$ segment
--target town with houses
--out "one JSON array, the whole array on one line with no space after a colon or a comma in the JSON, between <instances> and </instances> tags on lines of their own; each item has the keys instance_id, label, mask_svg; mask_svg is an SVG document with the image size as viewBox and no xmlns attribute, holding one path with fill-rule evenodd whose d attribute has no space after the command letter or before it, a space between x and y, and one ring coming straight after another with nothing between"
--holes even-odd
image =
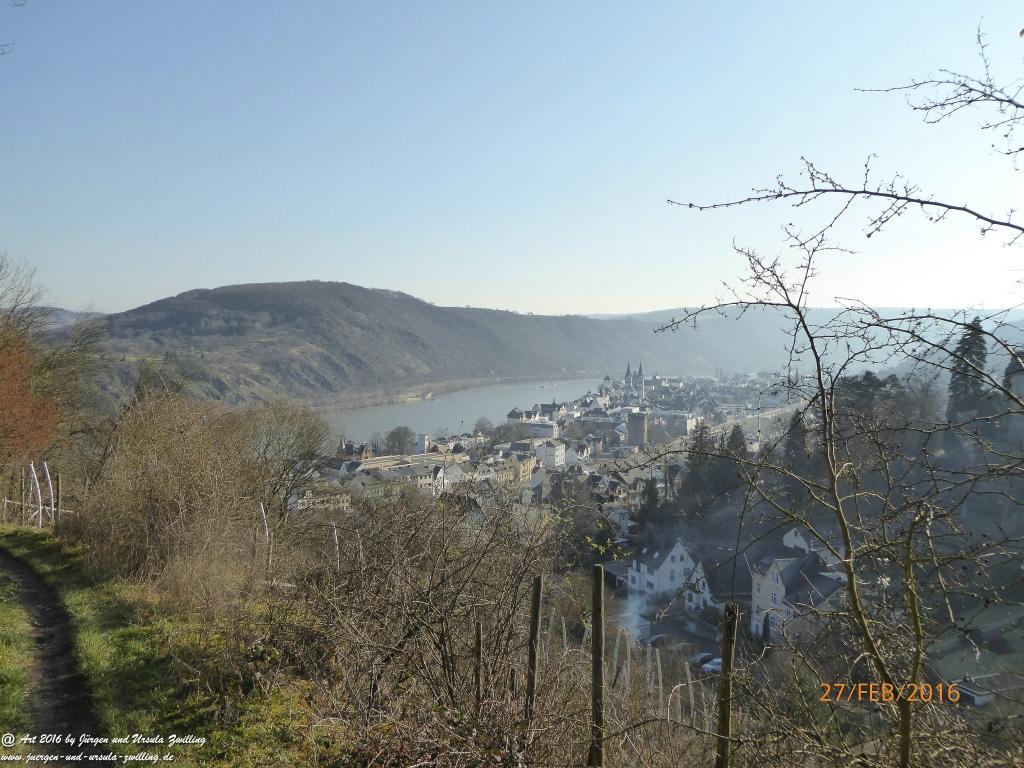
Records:
<instances>
[{"instance_id":1,"label":"town with houses","mask_svg":"<svg viewBox=\"0 0 1024 768\"><path fill-rule=\"evenodd\" d=\"M760 647L790 646L818 641L831 613L845 609L846 574L833 552L801 527L773 526L736 547L734 526L728 531L704 521L675 520L657 531L641 530L644 506L654 497L659 505L670 504L684 492L687 441L702 422L716 438L740 426L749 455L781 439L794 406L777 393L771 374L694 377L647 376L642 365L627 364L621 379L606 375L595 390L569 402L543 402L510 408L503 423L458 435L417 434L408 454L375 453L370 445L345 442L323 470L317 486L295 502L298 508L319 505L344 511L353 509L360 499L388 500L404 493L457 497L482 508L511 500L511 508L525 515L558 512L566 506L565 488L584 489L585 501L613 535L614 546L592 555L603 567L607 590L616 597L613 624L638 643L670 649L693 662L698 673L715 674L723 612L729 602L740 606L743 636ZM965 697L981 706L990 700L992 684L958 680Z\"/></svg>"},{"instance_id":2,"label":"town with houses","mask_svg":"<svg viewBox=\"0 0 1024 768\"><path fill-rule=\"evenodd\" d=\"M510 498L520 510L556 509L567 482L586 489L588 498L614 534L616 557L604 562L606 579L627 608L621 622L638 637L669 637L684 648L714 647L719 631L718 613L729 599L747 603L750 635L766 641L781 639L783 631L798 633L802 615L837 598L843 583L830 558L795 529L764 543L737 568L718 551L710 552L705 539L673 529L656 546L636 536L638 512L652 490L662 502L676 494L685 463L682 451L657 450L681 446L701 420L719 435L738 423L754 427L746 432L747 449L754 452L779 422L770 420L785 408L767 373L710 378L646 376L642 364L627 366L621 380L606 375L596 389L571 402L553 402L508 410L505 422L485 431L455 435L417 434L410 454L376 455L369 445L347 442L323 470L318 486L296 502L300 508L318 505L349 510L358 499L386 499L411 491L437 497L448 493L468 498L481 506L498 497ZM650 455L665 454L655 462Z\"/></svg>"}]
</instances>

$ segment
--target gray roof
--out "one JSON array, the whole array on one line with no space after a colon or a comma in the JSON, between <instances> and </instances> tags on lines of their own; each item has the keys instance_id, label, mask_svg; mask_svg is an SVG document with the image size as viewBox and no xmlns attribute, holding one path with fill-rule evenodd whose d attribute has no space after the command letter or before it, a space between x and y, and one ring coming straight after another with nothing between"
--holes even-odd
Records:
<instances>
[{"instance_id":1,"label":"gray roof","mask_svg":"<svg viewBox=\"0 0 1024 768\"><path fill-rule=\"evenodd\" d=\"M663 547L657 548L648 546L641 549L634 554L634 559L645 564L649 570L659 568L669 553L675 546L679 542L672 542Z\"/></svg>"}]
</instances>

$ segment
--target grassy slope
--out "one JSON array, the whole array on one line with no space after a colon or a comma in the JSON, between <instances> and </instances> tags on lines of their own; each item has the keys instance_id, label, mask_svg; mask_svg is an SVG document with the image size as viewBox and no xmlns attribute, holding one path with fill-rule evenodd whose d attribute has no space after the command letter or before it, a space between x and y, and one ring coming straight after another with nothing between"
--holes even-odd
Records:
<instances>
[{"instance_id":1,"label":"grassy slope","mask_svg":"<svg viewBox=\"0 0 1024 768\"><path fill-rule=\"evenodd\" d=\"M109 736L191 734L207 738L206 746L180 746L172 750L179 766L251 766L296 764L286 752L296 742L273 723L275 719L286 721L279 702L249 697L234 701L235 713L227 725L218 715L217 698L211 693L202 693L193 681L196 667L209 661L210 629L184 619L163 615L130 584L91 578L82 566L80 552L67 549L49 534L31 529L0 526L0 544L35 567L59 592L75 622L77 647L81 664L92 686L97 714ZM17 686L11 689L13 699L0 698L0 712L24 718L25 666L32 639L26 634L25 617L16 604L0 602L0 675L11 665ZM117 745L113 751L131 755L141 750L136 745ZM13 638L14 653L4 654L6 639Z\"/></svg>"}]
</instances>

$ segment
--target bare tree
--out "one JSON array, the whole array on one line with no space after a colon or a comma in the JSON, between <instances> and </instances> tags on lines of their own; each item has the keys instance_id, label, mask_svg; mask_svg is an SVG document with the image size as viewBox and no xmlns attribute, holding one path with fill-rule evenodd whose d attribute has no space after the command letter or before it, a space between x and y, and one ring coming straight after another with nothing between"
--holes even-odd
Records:
<instances>
[{"instance_id":1,"label":"bare tree","mask_svg":"<svg viewBox=\"0 0 1024 768\"><path fill-rule=\"evenodd\" d=\"M769 638L782 649L766 658L751 647L735 703L753 720L733 758L765 764L840 763L993 765L1020 758L1021 743L1008 730L1023 710L1018 699L986 725L932 693L957 681L945 659L962 643L981 655L994 653L989 627L998 610L1000 632L1019 636L1024 622L1024 598L1013 585L1024 556L1024 524L1021 439L1016 428L1024 414L1019 384L983 367L956 343L966 331L982 334L1006 360L1021 362L1005 312L987 314L879 311L853 300L824 318L809 309L808 296L824 253L849 253L831 241L832 231L856 204L872 205L864 235L871 238L909 210L920 210L930 222L961 214L977 221L981 233L1001 232L1012 245L1024 232L1011 210L1001 215L926 195L900 176L875 182L869 163L856 183L843 183L805 159L801 183L778 182L742 198L687 207L702 211L785 199L798 208L835 198L840 202L810 231L784 226L789 256L766 257L752 248L736 247L747 263L747 274L723 300L675 319L660 330L676 330L712 312L733 315L769 308L787 319L791 333L789 363L779 376L806 427L813 463L796 467L791 451L771 450L737 462L747 488L737 527L737 562L760 534L743 538L742 529L776 531L789 525L801 530L824 560L808 571L806 595L770 618L791 628ZM999 131L1008 143L1004 153L1014 160L1021 149L1012 140L1021 119L1020 85L996 86L979 33L983 74L974 77L948 72L892 90L909 92L928 123L945 119L969 107L994 110L981 128ZM972 379L980 402L947 421L933 399L936 382L950 370ZM839 682L877 685L896 694L870 702L874 714L864 717L815 688ZM896 365L911 374L880 398L859 397L861 372ZM828 577L842 582L839 599L821 600ZM760 617L747 617L756 635ZM907 693L928 690L928 700Z\"/></svg>"},{"instance_id":2,"label":"bare tree","mask_svg":"<svg viewBox=\"0 0 1024 768\"><path fill-rule=\"evenodd\" d=\"M415 444L415 434L408 426L397 426L388 432L384 440L384 448L388 454L397 455L411 454Z\"/></svg>"}]
</instances>

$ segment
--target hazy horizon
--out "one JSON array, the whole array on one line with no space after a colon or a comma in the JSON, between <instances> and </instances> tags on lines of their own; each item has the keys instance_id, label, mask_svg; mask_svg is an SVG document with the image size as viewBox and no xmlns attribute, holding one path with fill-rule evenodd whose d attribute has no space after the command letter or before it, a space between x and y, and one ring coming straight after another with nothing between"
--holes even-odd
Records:
<instances>
[{"instance_id":1,"label":"hazy horizon","mask_svg":"<svg viewBox=\"0 0 1024 768\"><path fill-rule=\"evenodd\" d=\"M485 307L467 303L457 303L447 304L430 301L413 293L399 292L441 308L469 308L508 312L524 315L561 316L580 316L598 319L610 319L628 317L656 316L660 314L695 309L698 305L678 306L669 306L632 312L588 312L526 311L501 307ZM106 311L90 307L63 306L52 302L44 285L42 289L44 293L42 305L56 310L80 313L93 313L102 315L115 314L136 309L165 299L169 299L198 290L213 290L244 285L283 285L307 282L329 283L356 285L347 281L323 280L306 280L235 283L190 289L122 309L111 311ZM983 310L975 306L889 306L877 305L873 308L880 311L906 311L910 309L928 310L937 313L978 311L984 314L1024 312L1024 308L1019 304L1014 306L988 307ZM842 308L839 304L827 305L810 305L807 309L822 311ZM357 286L371 291L392 292L396 290L383 286L366 286Z\"/></svg>"}]
</instances>

